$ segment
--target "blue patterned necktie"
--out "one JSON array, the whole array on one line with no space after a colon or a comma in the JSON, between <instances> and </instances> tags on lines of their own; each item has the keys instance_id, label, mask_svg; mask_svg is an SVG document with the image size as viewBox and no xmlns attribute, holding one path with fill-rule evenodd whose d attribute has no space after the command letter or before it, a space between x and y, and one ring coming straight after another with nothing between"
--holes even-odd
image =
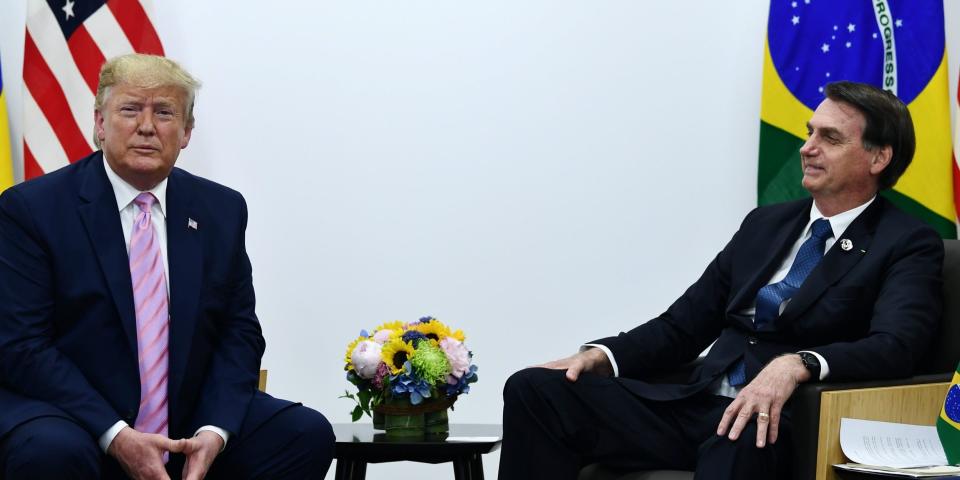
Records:
<instances>
[{"instance_id":1,"label":"blue patterned necktie","mask_svg":"<svg viewBox=\"0 0 960 480\"><path fill-rule=\"evenodd\" d=\"M828 238L832 237L833 233L828 220L822 218L813 222L811 227L812 235L802 244L786 277L779 282L762 287L757 294L754 324L758 330L771 322L779 316L781 304L792 297L802 284L805 279L816 266L823 256L825 243ZM743 385L746 379L745 364L742 358L728 371L728 379L731 386L737 387Z\"/></svg>"}]
</instances>

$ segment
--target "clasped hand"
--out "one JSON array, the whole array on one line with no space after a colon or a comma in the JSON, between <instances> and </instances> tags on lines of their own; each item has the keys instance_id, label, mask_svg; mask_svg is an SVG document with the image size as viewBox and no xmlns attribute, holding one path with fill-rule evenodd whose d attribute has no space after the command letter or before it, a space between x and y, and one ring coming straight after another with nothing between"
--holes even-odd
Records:
<instances>
[{"instance_id":1,"label":"clasped hand","mask_svg":"<svg viewBox=\"0 0 960 480\"><path fill-rule=\"evenodd\" d=\"M161 435L141 433L131 428L124 428L114 439L107 452L116 458L129 477L138 480L169 480L163 461L164 453L184 453L187 458L183 471L183 480L201 480L206 474L223 445L223 439L214 432L203 431L193 438L173 440Z\"/></svg>"}]
</instances>

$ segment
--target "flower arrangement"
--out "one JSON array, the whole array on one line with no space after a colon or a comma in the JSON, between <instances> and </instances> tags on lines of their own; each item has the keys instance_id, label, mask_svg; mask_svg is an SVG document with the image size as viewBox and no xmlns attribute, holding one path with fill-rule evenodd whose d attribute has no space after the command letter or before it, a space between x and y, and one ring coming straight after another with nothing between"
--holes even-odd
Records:
<instances>
[{"instance_id":1,"label":"flower arrangement","mask_svg":"<svg viewBox=\"0 0 960 480\"><path fill-rule=\"evenodd\" d=\"M430 400L452 400L462 393L468 393L471 384L477 381L477 366L472 363L472 354L464 344L465 336L461 330L452 331L449 327L433 317L423 317L419 321L408 323L397 321L382 324L371 333L364 330L348 346L344 360L347 380L359 389L355 396L348 391L341 398L353 399L357 404L352 413L353 422L359 420L364 413L371 417L373 409L386 403L418 406Z\"/></svg>"}]
</instances>

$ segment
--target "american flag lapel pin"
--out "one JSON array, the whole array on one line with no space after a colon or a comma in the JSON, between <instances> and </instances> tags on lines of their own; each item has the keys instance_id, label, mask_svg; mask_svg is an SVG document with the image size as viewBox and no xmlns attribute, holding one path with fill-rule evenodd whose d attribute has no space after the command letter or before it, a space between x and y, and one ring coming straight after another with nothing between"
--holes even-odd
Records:
<instances>
[{"instance_id":1,"label":"american flag lapel pin","mask_svg":"<svg viewBox=\"0 0 960 480\"><path fill-rule=\"evenodd\" d=\"M188 220L187 224L188 228L195 230L198 230L198 222L192 218L188 218Z\"/></svg>"}]
</instances>

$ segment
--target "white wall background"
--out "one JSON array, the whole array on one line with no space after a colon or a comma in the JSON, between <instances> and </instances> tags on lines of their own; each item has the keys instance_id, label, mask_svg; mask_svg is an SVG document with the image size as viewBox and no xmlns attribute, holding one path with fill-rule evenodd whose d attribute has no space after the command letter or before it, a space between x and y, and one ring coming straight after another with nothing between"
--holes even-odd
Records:
<instances>
[{"instance_id":1,"label":"white wall background","mask_svg":"<svg viewBox=\"0 0 960 480\"><path fill-rule=\"evenodd\" d=\"M349 422L350 403L336 398L347 386L341 364L346 344L361 330L392 319L411 321L427 313L465 330L482 378L450 418L461 423L499 423L503 381L518 368L573 353L581 342L625 330L661 312L700 272L755 203L761 67L768 1L656 1L488 0L483 2L415 1L256 1L208 2L165 0L154 2L157 27L168 55L180 61L205 83L197 103L198 126L178 165L244 192L250 207L248 243L259 300L258 311L269 346L262 364L270 370L269 392L314 406L334 422ZM0 53L16 158L20 158L21 81L25 1L5 0L0 11ZM371 465L368 478L444 478L452 476L449 465ZM946 0L952 93L960 56L960 7L956 0ZM497 454L484 457L487 477L496 478Z\"/></svg>"}]
</instances>

